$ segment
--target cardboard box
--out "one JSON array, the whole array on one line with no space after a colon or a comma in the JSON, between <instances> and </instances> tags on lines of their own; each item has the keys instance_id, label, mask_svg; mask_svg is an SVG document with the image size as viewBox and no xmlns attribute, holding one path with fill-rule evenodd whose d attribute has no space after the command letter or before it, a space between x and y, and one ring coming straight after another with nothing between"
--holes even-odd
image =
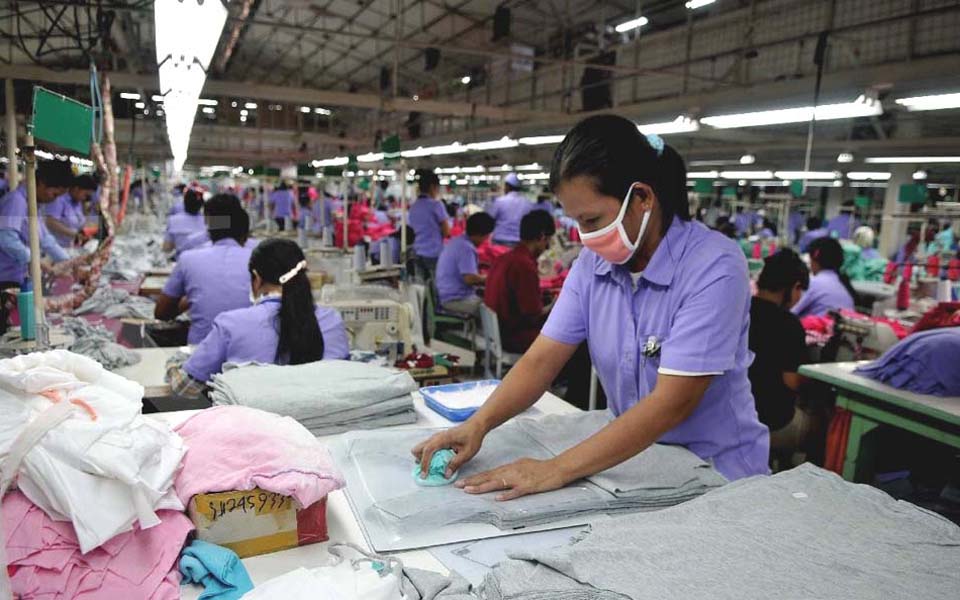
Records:
<instances>
[{"instance_id":1,"label":"cardboard box","mask_svg":"<svg viewBox=\"0 0 960 600\"><path fill-rule=\"evenodd\" d=\"M242 558L278 551L328 540L326 517L326 497L306 508L299 508L292 497L256 488L248 491L235 491L201 494L196 496L190 501L187 512L194 524L199 539L230 548Z\"/></svg>"}]
</instances>

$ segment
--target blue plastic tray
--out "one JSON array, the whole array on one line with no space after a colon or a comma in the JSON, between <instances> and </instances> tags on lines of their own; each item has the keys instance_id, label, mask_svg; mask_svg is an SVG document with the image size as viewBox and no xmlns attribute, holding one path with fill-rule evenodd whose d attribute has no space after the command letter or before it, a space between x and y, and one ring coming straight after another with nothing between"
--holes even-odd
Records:
<instances>
[{"instance_id":1,"label":"blue plastic tray","mask_svg":"<svg viewBox=\"0 0 960 600\"><path fill-rule=\"evenodd\" d=\"M464 421L474 414L479 407L456 409L445 406L434 397L434 392L453 392L465 390L492 384L499 385L502 381L494 379L490 380L474 381L455 384L450 384L421 388L420 392L427 406L442 416L451 421L460 422Z\"/></svg>"}]
</instances>

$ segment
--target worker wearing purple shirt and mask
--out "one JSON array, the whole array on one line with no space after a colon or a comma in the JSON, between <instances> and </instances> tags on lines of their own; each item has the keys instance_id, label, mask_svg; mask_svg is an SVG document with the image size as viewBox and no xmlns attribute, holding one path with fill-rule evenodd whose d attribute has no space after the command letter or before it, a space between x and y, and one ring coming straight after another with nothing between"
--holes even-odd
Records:
<instances>
[{"instance_id":1,"label":"worker wearing purple shirt and mask","mask_svg":"<svg viewBox=\"0 0 960 600\"><path fill-rule=\"evenodd\" d=\"M753 357L748 347L750 288L746 260L737 243L690 220L686 186L686 171L683 159L657 136L644 137L633 122L614 115L587 118L574 127L557 148L551 169L551 185L567 215L576 220L584 246L540 335L483 406L464 424L437 434L412 449L425 474L436 451L451 447L456 453L446 472L451 475L478 452L488 432L535 404L582 341L586 342L615 419L593 436L549 461L525 459L456 482L469 494L497 492L500 501L555 489L615 466L658 442L683 446L710 463L729 480L768 473L769 431L758 419L747 371Z\"/></svg>"}]
</instances>

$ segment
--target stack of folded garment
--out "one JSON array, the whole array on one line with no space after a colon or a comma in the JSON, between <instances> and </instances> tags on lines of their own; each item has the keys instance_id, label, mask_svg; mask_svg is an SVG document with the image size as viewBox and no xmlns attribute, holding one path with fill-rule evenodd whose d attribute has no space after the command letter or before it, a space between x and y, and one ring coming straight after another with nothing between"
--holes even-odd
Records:
<instances>
[{"instance_id":1,"label":"stack of folded garment","mask_svg":"<svg viewBox=\"0 0 960 600\"><path fill-rule=\"evenodd\" d=\"M111 371L130 365L137 364L140 360L140 356L135 352L115 342L115 335L101 325L95 325L81 318L71 317L64 317L62 324L65 330L74 337L75 341L67 348L72 352L92 358Z\"/></svg>"},{"instance_id":2,"label":"stack of folded garment","mask_svg":"<svg viewBox=\"0 0 960 600\"><path fill-rule=\"evenodd\" d=\"M180 598L180 578L176 568L178 556L188 534L193 528L191 521L179 511L159 511L160 524L148 529L138 529L118 535L86 553L82 553L71 523L52 519L20 492L11 492L4 497L2 505L2 523L13 592L20 598L43 598L73 600L135 598L147 600L175 600Z\"/></svg>"},{"instance_id":3,"label":"stack of folded garment","mask_svg":"<svg viewBox=\"0 0 960 600\"><path fill-rule=\"evenodd\" d=\"M74 311L74 314L97 313L109 318L119 318L128 317L144 319L153 319L155 302L140 296L134 296L125 290L111 287L107 285L102 285Z\"/></svg>"},{"instance_id":4,"label":"stack of folded garment","mask_svg":"<svg viewBox=\"0 0 960 600\"><path fill-rule=\"evenodd\" d=\"M315 435L326 435L354 429L372 429L416 422L411 393L418 388L411 376L405 371L346 361L325 360L312 363L289 366L267 365L249 365L225 370L212 378L210 398L217 405L240 405L294 418Z\"/></svg>"},{"instance_id":5,"label":"stack of folded garment","mask_svg":"<svg viewBox=\"0 0 960 600\"><path fill-rule=\"evenodd\" d=\"M742 479L685 504L662 511L625 516L593 524L591 531L570 545L542 551L512 553L512 559L495 566L478 592L483 600L638 600L670 598L704 598L739 600L746 598L895 598L954 599L960 584L960 529L945 518L894 498L872 487L847 483L834 474L808 464L773 476Z\"/></svg>"},{"instance_id":6,"label":"stack of folded garment","mask_svg":"<svg viewBox=\"0 0 960 600\"><path fill-rule=\"evenodd\" d=\"M161 251L163 233L150 233L138 232L137 235L123 235L115 238L110 258L103 271L108 278L130 281L135 281L144 273L152 269L169 265L168 260Z\"/></svg>"},{"instance_id":7,"label":"stack of folded garment","mask_svg":"<svg viewBox=\"0 0 960 600\"><path fill-rule=\"evenodd\" d=\"M882 382L897 388L918 393L945 397L960 396L960 370L957 359L960 354L960 328L952 327L918 332L907 337L886 351L879 359L856 369L856 373Z\"/></svg>"}]
</instances>

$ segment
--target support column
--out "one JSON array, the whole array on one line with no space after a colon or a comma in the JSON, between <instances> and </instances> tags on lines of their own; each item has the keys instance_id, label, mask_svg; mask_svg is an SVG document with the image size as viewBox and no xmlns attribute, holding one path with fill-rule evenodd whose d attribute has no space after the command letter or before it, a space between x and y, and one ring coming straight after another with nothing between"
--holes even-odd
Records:
<instances>
[{"instance_id":1,"label":"support column","mask_svg":"<svg viewBox=\"0 0 960 600\"><path fill-rule=\"evenodd\" d=\"M906 211L907 207L898 203L899 190L901 185L913 182L912 175L916 169L916 165L893 165L891 172L891 177L888 181L884 199L879 246L880 253L885 257L891 256L905 242L906 234L906 221L893 219L891 215Z\"/></svg>"},{"instance_id":2,"label":"support column","mask_svg":"<svg viewBox=\"0 0 960 600\"><path fill-rule=\"evenodd\" d=\"M7 152L8 163L7 168L7 178L10 190L16 189L19 183L19 177L16 154L17 144L17 130L15 108L14 83L13 79L5 79L5 128Z\"/></svg>"}]
</instances>

